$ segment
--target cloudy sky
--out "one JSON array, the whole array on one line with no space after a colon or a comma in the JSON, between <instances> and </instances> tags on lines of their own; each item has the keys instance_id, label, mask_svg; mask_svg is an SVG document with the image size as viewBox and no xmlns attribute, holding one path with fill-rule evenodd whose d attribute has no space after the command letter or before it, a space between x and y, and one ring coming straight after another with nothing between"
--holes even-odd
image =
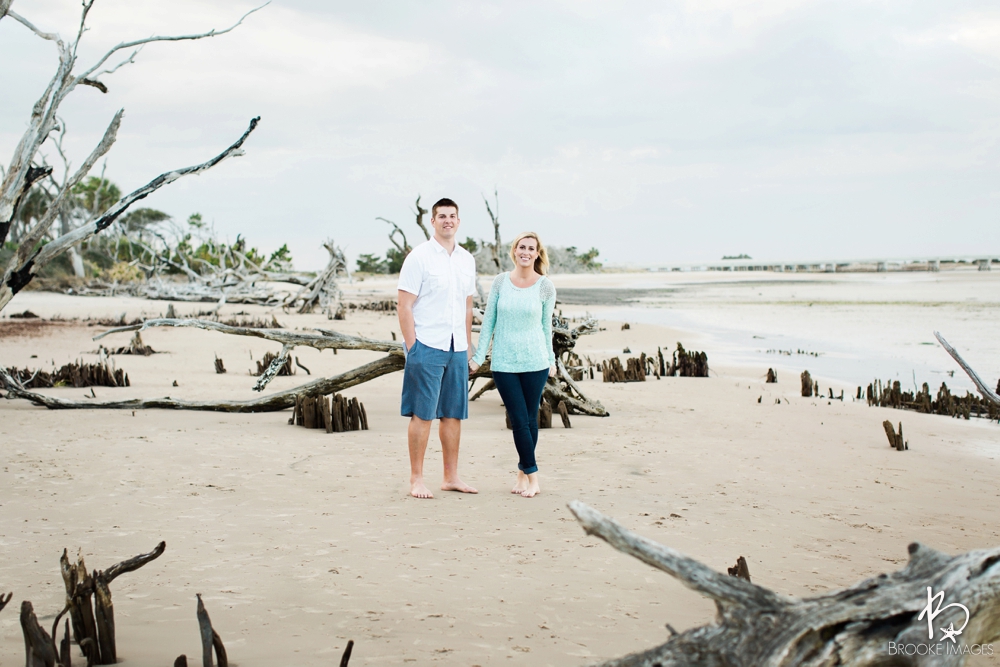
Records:
<instances>
[{"instance_id":1,"label":"cloudy sky","mask_svg":"<svg viewBox=\"0 0 1000 667\"><path fill-rule=\"evenodd\" d=\"M387 226L376 215L396 220L417 241L410 208L418 192L426 203L447 195L462 205L462 236L492 236L481 195L499 189L502 231L507 238L524 229L537 230L550 245L597 246L606 262L642 265L707 260L741 252L763 259L818 259L1000 253L1000 146L1000 8L994 2L857 0L517 1L504 2L275 0L232 33L205 41L148 45L132 64L105 78L110 93L78 88L63 109L72 157L81 162L118 108L125 108L125 122L107 163L107 175L127 192L164 171L204 161L236 139L254 115L263 117L245 156L161 190L146 201L181 220L197 210L230 240L239 232L266 250L288 242L301 269L325 264L321 241L331 237L351 255L385 250ZM79 60L88 64L120 41L157 34L186 34L228 26L256 4L239 0L97 0ZM11 19L0 20L0 160L8 161L35 100L56 67L56 50ZM71 36L80 11L77 0L15 0L11 8L43 29Z\"/></svg>"}]
</instances>

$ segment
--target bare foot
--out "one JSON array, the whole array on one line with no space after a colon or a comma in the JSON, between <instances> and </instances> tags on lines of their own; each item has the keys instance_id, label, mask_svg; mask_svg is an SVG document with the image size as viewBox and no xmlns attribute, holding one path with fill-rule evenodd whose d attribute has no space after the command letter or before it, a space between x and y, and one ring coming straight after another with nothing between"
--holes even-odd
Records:
<instances>
[{"instance_id":1,"label":"bare foot","mask_svg":"<svg viewBox=\"0 0 1000 667\"><path fill-rule=\"evenodd\" d=\"M512 489L510 493L520 495L528 488L528 476L519 470L516 484Z\"/></svg>"},{"instance_id":2,"label":"bare foot","mask_svg":"<svg viewBox=\"0 0 1000 667\"><path fill-rule=\"evenodd\" d=\"M472 494L477 494L478 490L470 486L459 479L450 482L446 481L442 483L441 490L448 491L455 491Z\"/></svg>"},{"instance_id":3,"label":"bare foot","mask_svg":"<svg viewBox=\"0 0 1000 667\"><path fill-rule=\"evenodd\" d=\"M429 489L425 485L422 479L419 479L411 482L411 488L410 495L419 499L433 499L433 495Z\"/></svg>"},{"instance_id":4,"label":"bare foot","mask_svg":"<svg viewBox=\"0 0 1000 667\"><path fill-rule=\"evenodd\" d=\"M528 487L521 493L522 497L530 498L540 493L540 490L537 473L534 473L527 476L528 480Z\"/></svg>"}]
</instances>

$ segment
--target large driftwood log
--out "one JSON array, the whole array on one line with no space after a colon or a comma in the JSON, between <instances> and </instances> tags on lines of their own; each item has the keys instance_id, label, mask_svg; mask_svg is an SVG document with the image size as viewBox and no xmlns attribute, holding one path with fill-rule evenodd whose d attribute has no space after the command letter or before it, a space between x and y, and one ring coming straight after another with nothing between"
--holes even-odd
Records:
<instances>
[{"instance_id":1,"label":"large driftwood log","mask_svg":"<svg viewBox=\"0 0 1000 667\"><path fill-rule=\"evenodd\" d=\"M293 406L297 395L317 396L334 393L404 368L404 359L402 353L394 353L339 375L316 380L294 388L255 399L242 401L191 401L167 397L148 399L130 399L115 401L76 401L54 398L19 388L7 372L0 367L0 384L4 384L9 396L28 400L38 405L53 409L146 409L153 408L247 413L279 411Z\"/></svg>"},{"instance_id":2,"label":"large driftwood log","mask_svg":"<svg viewBox=\"0 0 1000 667\"><path fill-rule=\"evenodd\" d=\"M660 646L602 663L602 667L678 667L683 666L732 667L922 665L961 666L969 652L1000 638L1000 548L974 551L953 557L917 543L909 544L910 563L902 570L863 581L850 588L811 598L785 597L745 580L716 571L668 547L639 536L581 502L575 500L568 505L586 532L607 541L611 546L677 578L682 584L714 600L719 612L715 623L679 633ZM892 648L922 645L929 645L935 654L901 651L894 653Z\"/></svg>"},{"instance_id":3,"label":"large driftwood log","mask_svg":"<svg viewBox=\"0 0 1000 667\"><path fill-rule=\"evenodd\" d=\"M944 338L940 333L935 331L934 334L938 341L966 373L973 382L983 397L996 405L1000 406L1000 397L996 392L992 391L989 387L949 343ZM1000 383L997 388L1000 389Z\"/></svg>"}]
</instances>

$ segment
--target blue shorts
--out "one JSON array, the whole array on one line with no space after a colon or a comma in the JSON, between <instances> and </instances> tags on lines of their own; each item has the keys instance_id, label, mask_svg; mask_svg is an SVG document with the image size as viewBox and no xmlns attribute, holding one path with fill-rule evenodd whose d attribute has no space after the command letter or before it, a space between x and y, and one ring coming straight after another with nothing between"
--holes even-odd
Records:
<instances>
[{"instance_id":1,"label":"blue shorts","mask_svg":"<svg viewBox=\"0 0 1000 667\"><path fill-rule=\"evenodd\" d=\"M417 340L407 354L404 372L401 406L401 416L413 416L426 421L443 418L468 419L468 355L466 351L444 351L426 346Z\"/></svg>"}]
</instances>

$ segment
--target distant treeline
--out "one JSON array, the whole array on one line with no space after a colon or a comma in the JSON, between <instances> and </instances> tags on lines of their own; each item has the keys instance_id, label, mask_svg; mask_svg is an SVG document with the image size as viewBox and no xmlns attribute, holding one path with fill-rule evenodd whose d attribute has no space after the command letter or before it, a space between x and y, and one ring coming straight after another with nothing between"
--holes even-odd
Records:
<instances>
[{"instance_id":1,"label":"distant treeline","mask_svg":"<svg viewBox=\"0 0 1000 667\"><path fill-rule=\"evenodd\" d=\"M550 263L550 272L555 273L576 273L595 272L601 270L602 264L597 261L599 250L594 248L582 253L574 246L564 247L546 246ZM392 274L398 273L405 258L405 253L396 248L389 248L383 258L373 254L361 254L357 260L357 271L367 273ZM476 259L477 273L490 274L496 273L491 244L468 237L460 245L471 253ZM510 242L501 245L500 258L502 271L508 271L514 268L509 256Z\"/></svg>"}]
</instances>

